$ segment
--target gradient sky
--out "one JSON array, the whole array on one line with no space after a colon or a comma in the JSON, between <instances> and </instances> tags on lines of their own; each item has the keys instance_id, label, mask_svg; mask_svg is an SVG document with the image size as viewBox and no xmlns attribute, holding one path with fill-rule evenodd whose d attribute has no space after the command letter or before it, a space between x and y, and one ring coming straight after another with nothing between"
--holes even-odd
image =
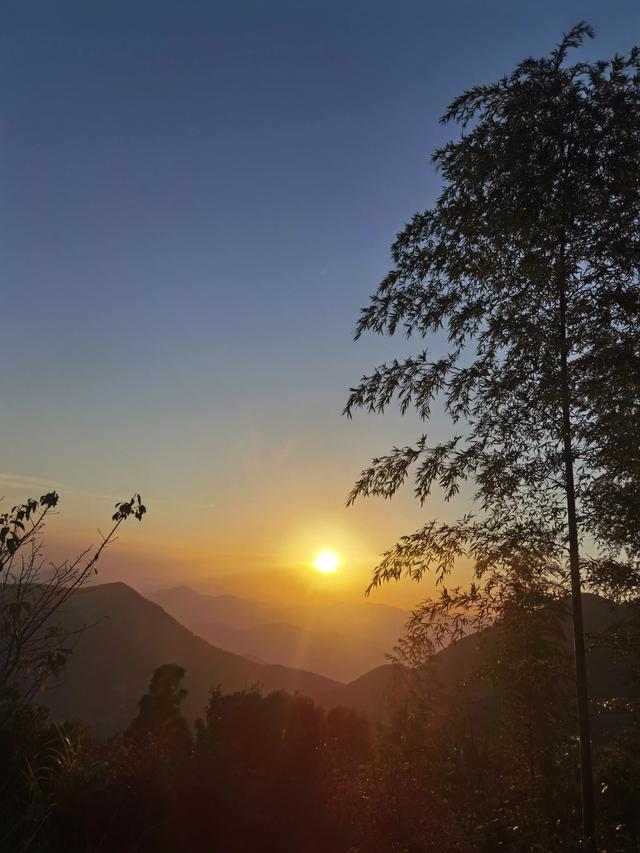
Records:
<instances>
[{"instance_id":1,"label":"gradient sky","mask_svg":"<svg viewBox=\"0 0 640 853\"><path fill-rule=\"evenodd\" d=\"M297 2L19 0L0 3L0 255L2 266L2 450L0 490L10 501L55 485L64 501L51 531L54 550L84 542L107 520L114 500L140 490L150 511L144 525L129 528L107 558L104 577L131 577L138 585L278 567L300 573L319 547L333 546L344 556L343 581L361 585L379 552L431 516L454 517L461 507L442 507L437 494L421 511L406 494L391 503L370 501L346 511L343 498L368 457L410 440L422 429L413 418L359 416L349 423L339 416L350 386L366 370L407 345L378 339L351 342L358 311L387 269L390 240L416 210L429 206L439 186L428 155L453 132L437 125L448 101L469 86L496 79L526 55L548 52L566 29L586 17L599 36L585 51L593 58L627 50L640 40L640 3L620 2L430 2L426 0Z\"/></svg>"}]
</instances>

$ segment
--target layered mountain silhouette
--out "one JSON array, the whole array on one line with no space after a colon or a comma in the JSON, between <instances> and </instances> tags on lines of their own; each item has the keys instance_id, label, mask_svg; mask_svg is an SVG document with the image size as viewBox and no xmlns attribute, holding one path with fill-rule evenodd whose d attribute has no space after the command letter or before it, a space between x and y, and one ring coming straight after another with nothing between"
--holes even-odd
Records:
<instances>
[{"instance_id":1,"label":"layered mountain silhouette","mask_svg":"<svg viewBox=\"0 0 640 853\"><path fill-rule=\"evenodd\" d=\"M79 636L65 673L58 683L50 685L41 698L57 719L80 719L98 734L109 734L125 728L136 714L138 700L146 689L154 669L164 663L175 663L187 669L184 685L189 692L184 704L185 716L192 721L203 712L210 690L218 685L226 693L260 684L265 691L284 689L305 694L328 708L341 705L366 712L374 719L383 717L386 701L395 688L398 667L390 664L378 666L345 684L303 669L258 662L218 648L192 632L158 605L122 583L111 583L83 589L66 602L59 620L69 629L86 628ZM492 628L481 636L470 635L435 655L433 672L444 690L445 701L458 702L462 684L476 683L470 695L481 713L491 715L500 698L487 682L474 679L485 663L493 644ZM630 672L626 662L616 658L608 648L598 647L590 651L588 661L591 698L597 699L628 694ZM629 607L615 606L596 596L584 595L585 623L588 632L600 632L629 619ZM265 634L265 626L251 626L253 618L263 618L262 604L239 599L232 602L238 621L246 627L235 629L239 636L249 636L257 628ZM569 655L571 639L568 609L562 642ZM281 640L291 635L291 626L285 624ZM195 593L198 606L210 606ZM222 597L214 596L217 607L223 607ZM369 613L361 618L365 621L375 618ZM335 618L345 618L339 607ZM279 623L270 623L275 634Z\"/></svg>"},{"instance_id":2,"label":"layered mountain silhouette","mask_svg":"<svg viewBox=\"0 0 640 853\"><path fill-rule=\"evenodd\" d=\"M87 588L78 592L66 602L57 620L70 630L85 629L78 637L67 667L60 681L50 685L41 698L57 719L81 719L98 733L110 733L126 727L135 715L139 698L144 693L155 668L164 663L175 663L187 669L184 685L188 692L184 705L184 713L191 721L204 710L211 689L219 685L226 693L259 684L267 691L281 688L302 693L318 700L328 692L338 687L338 683L320 675L282 666L261 664L215 647L194 634L155 603L145 598L124 583L111 583Z\"/></svg>"},{"instance_id":3,"label":"layered mountain silhouette","mask_svg":"<svg viewBox=\"0 0 640 853\"><path fill-rule=\"evenodd\" d=\"M293 605L258 602L231 595L204 595L188 587L182 586L153 592L149 597L197 634L218 647L258 660L314 671L341 681L349 681L384 663L402 633L408 614L400 609L380 604L340 602L323 603L317 602Z\"/></svg>"},{"instance_id":4,"label":"layered mountain silhouette","mask_svg":"<svg viewBox=\"0 0 640 853\"><path fill-rule=\"evenodd\" d=\"M583 593L584 624L587 635L587 663L590 699L595 703L613 698L623 698L637 701L640 689L633 662L623 655L617 654L608 643L600 640L607 632L628 624L633 611L628 604L614 604L596 595ZM433 676L442 688L443 702L459 703L463 685L466 699L472 702L475 713L485 717L494 717L500 702L500 694L487 679L477 678L490 658L495 639L494 629L490 628L480 635L472 633L438 652L433 659ZM375 718L383 718L390 696L397 687L398 665L388 664L373 669L347 684L332 689L322 699L327 706L341 705L363 711ZM570 601L566 600L559 641L570 663L572 656L572 637ZM605 713L594 721L594 732L616 722L620 712L612 711Z\"/></svg>"}]
</instances>

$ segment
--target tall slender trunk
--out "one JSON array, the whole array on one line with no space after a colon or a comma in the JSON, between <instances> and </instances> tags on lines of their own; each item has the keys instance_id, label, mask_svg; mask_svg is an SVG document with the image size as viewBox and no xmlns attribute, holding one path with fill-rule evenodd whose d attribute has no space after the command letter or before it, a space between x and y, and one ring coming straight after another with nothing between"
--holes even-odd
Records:
<instances>
[{"instance_id":1,"label":"tall slender trunk","mask_svg":"<svg viewBox=\"0 0 640 853\"><path fill-rule=\"evenodd\" d=\"M593 781L590 726L587 684L585 646L579 558L579 543L576 510L573 457L570 394L568 370L568 349L566 315L567 311L564 243L561 249L559 268L560 334L561 385L563 447L569 547L576 682L576 693L579 729L582 814L584 850L590 853L595 850L595 827Z\"/></svg>"},{"instance_id":2,"label":"tall slender trunk","mask_svg":"<svg viewBox=\"0 0 640 853\"><path fill-rule=\"evenodd\" d=\"M527 681L526 691L527 723L527 746L529 771L532 787L535 783L535 756L533 730L533 718L534 714L531 682ZM531 652L530 644L529 627L530 613L525 611L524 623L525 641L525 660L529 663Z\"/></svg>"}]
</instances>

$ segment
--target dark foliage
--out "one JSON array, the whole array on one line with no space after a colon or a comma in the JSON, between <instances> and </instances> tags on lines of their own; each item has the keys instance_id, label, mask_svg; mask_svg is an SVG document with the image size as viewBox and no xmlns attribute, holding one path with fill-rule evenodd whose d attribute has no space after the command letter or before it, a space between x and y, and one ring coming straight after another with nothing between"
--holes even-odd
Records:
<instances>
[{"instance_id":1,"label":"dark foliage","mask_svg":"<svg viewBox=\"0 0 640 853\"><path fill-rule=\"evenodd\" d=\"M127 737L144 746L149 742L159 741L166 747L170 747L179 752L189 750L190 736L187 723L180 712L180 706L188 692L179 686L185 674L184 668L174 664L166 664L156 669L151 680L148 692L140 699L138 715L133 721L127 732Z\"/></svg>"},{"instance_id":2,"label":"dark foliage","mask_svg":"<svg viewBox=\"0 0 640 853\"><path fill-rule=\"evenodd\" d=\"M579 791L573 768L576 750L572 715L557 709L566 707L565 648L553 641L555 616L531 617L525 627L512 614L481 642L477 666L467 682L444 685L432 658L398 670L385 721L374 729L363 715L341 707L326 711L303 696L279 692L263 695L258 688L225 695L215 688L192 736L180 715L182 670L172 665L158 668L140 705L140 713L126 733L103 741L93 738L79 725L56 726L30 705L20 705L0 734L2 781L0 850L78 853L97 850L124 853L254 853L467 853L575 851ZM595 755L601 849L610 853L636 850L639 842L640 765L637 760L639 729L632 712L598 736Z\"/></svg>"},{"instance_id":3,"label":"dark foliage","mask_svg":"<svg viewBox=\"0 0 640 853\"><path fill-rule=\"evenodd\" d=\"M414 617L414 638L421 619L426 637L460 627L456 611L474 609L479 625L501 611L495 600L508 598L524 573L550 597L570 588L572 599L585 846L590 849L594 831L593 792L581 590L582 583L623 597L638 594L640 380L640 48L603 62L568 64L569 52L594 34L587 23L579 23L548 56L526 59L496 84L475 87L454 100L441 121L458 125L461 134L433 155L443 188L432 208L414 216L392 247L393 266L363 311L356 331L426 339L416 354L380 365L351 390L345 414L360 408L379 414L395 403L403 414L411 409L427 422L436 406L450 416L451 435L438 445L425 433L410 446L394 448L363 471L350 496L393 496L413 471L415 496L422 504L436 488L448 502L469 482L474 489L475 513L451 525L434 520L401 539L374 570L371 587L407 575L416 580L431 570L441 587L459 557L471 558L475 573L470 589L443 590L440 600L427 602ZM433 338L446 339L447 353L434 356Z\"/></svg>"},{"instance_id":4,"label":"dark foliage","mask_svg":"<svg viewBox=\"0 0 640 853\"><path fill-rule=\"evenodd\" d=\"M48 676L58 676L64 668L80 630L66 630L57 620L64 604L93 577L97 570L97 564L103 552L113 541L121 525L131 517L141 521L147 511L139 494L115 505L111 528L96 548L89 548L70 560L54 563L45 558L43 534L47 522L58 506L59 496L55 491L41 496L38 500L32 498L0 515L0 722L12 707L1 700L4 694L21 693L25 700L31 699L38 690L42 690Z\"/></svg>"}]
</instances>

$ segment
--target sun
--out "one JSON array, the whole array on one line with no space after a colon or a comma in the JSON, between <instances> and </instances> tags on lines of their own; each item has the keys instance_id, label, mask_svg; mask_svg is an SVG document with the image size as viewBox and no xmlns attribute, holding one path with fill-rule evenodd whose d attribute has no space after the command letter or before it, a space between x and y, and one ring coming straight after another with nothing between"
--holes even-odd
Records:
<instances>
[{"instance_id":1,"label":"sun","mask_svg":"<svg viewBox=\"0 0 640 853\"><path fill-rule=\"evenodd\" d=\"M318 571L325 574L331 574L336 572L340 562L338 555L333 550L322 550L317 555L311 565Z\"/></svg>"}]
</instances>

